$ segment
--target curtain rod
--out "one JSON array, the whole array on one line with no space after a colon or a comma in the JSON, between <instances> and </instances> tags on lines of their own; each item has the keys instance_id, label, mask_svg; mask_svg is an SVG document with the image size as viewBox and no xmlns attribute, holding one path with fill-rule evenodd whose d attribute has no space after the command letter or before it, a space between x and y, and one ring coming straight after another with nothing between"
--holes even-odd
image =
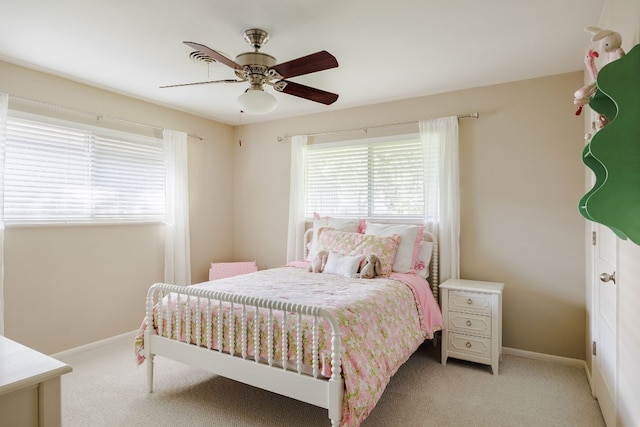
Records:
<instances>
[{"instance_id":1,"label":"curtain rod","mask_svg":"<svg viewBox=\"0 0 640 427\"><path fill-rule=\"evenodd\" d=\"M383 128L390 127L413 124L418 123L418 121L410 121L406 122L396 123L389 124L355 128L340 130L323 132L306 134L308 136L321 136L334 134L339 133L353 132L360 131L365 132L369 129ZM457 119L470 118L479 118L479 112L471 112L473 113L461 114L457 115ZM277 141L280 142L292 138L292 136L278 136Z\"/></svg>"},{"instance_id":2,"label":"curtain rod","mask_svg":"<svg viewBox=\"0 0 640 427\"><path fill-rule=\"evenodd\" d=\"M104 120L121 123L138 127L156 130L164 130L164 128L156 126L124 119L103 114L95 113L90 111L78 109L36 100L17 96L9 94L9 99L14 101L33 104L48 108L61 110L78 114L81 114L95 117L98 123L102 120ZM191 137L203 141L203 137L199 135L189 133L187 137Z\"/></svg>"}]
</instances>

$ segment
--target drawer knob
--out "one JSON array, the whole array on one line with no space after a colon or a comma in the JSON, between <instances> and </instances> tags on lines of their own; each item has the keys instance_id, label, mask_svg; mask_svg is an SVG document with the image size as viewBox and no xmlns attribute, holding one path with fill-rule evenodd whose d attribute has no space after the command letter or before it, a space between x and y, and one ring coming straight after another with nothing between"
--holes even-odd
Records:
<instances>
[{"instance_id":1,"label":"drawer knob","mask_svg":"<svg viewBox=\"0 0 640 427\"><path fill-rule=\"evenodd\" d=\"M467 343L465 344L467 348L471 348L472 344L468 341L469 342L465 342Z\"/></svg>"},{"instance_id":2,"label":"drawer knob","mask_svg":"<svg viewBox=\"0 0 640 427\"><path fill-rule=\"evenodd\" d=\"M470 298L467 300L467 304L471 305L472 304L472 300Z\"/></svg>"},{"instance_id":3,"label":"drawer knob","mask_svg":"<svg viewBox=\"0 0 640 427\"><path fill-rule=\"evenodd\" d=\"M466 323L467 326L471 326L472 324L473 323L469 320L467 320Z\"/></svg>"}]
</instances>

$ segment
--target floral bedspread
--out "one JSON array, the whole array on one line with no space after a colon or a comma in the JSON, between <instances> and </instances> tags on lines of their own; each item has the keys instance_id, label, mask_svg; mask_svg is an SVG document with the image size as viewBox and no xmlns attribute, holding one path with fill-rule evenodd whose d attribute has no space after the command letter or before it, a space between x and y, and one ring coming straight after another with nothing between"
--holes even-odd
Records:
<instances>
[{"instance_id":1,"label":"floral bedspread","mask_svg":"<svg viewBox=\"0 0 640 427\"><path fill-rule=\"evenodd\" d=\"M425 339L433 337L433 333L442 328L442 319L440 311L426 281L413 275L397 274L385 279L355 279L320 273L309 273L300 268L284 267L193 285L207 289L323 307L335 317L339 325L342 344L342 374L345 386L341 426L358 426L375 407L391 377ZM320 369L323 375L331 376L330 325L321 323L319 327ZM144 362L144 321L135 343L139 363ZM295 360L295 337L293 332L289 339L288 359ZM282 340L277 335L274 358L281 359L283 349L277 344ZM304 364L311 365L310 351L305 350ZM266 345L261 342L260 357L266 357ZM238 338L235 343L235 352L241 352L240 343ZM280 328L277 319L273 329L276 335ZM251 326L255 315L250 313L247 319ZM303 342L306 346L310 341L306 331ZM206 345L206 337L202 336L200 345ZM185 333L183 324L180 333L184 340ZM250 345L249 356L256 353ZM248 343L253 343L253 336L248 336ZM227 325L224 333L229 334ZM292 322L296 316L289 316ZM254 330L250 326L249 335Z\"/></svg>"}]
</instances>

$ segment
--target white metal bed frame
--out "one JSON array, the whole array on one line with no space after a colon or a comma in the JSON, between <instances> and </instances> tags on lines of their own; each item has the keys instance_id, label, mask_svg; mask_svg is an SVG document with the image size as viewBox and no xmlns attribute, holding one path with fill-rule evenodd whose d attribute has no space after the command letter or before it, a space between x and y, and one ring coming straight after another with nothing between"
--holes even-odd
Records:
<instances>
[{"instance_id":1,"label":"white metal bed frame","mask_svg":"<svg viewBox=\"0 0 640 427\"><path fill-rule=\"evenodd\" d=\"M341 418L344 385L341 373L341 339L338 333L338 324L332 314L320 307L250 297L185 286L158 283L151 286L147 295L144 340L144 352L147 364L148 391L153 392L153 381L154 355L160 355L238 381L327 409L332 426L338 426ZM268 310L267 322L271 322L275 315L282 317L282 349L288 348L287 316L296 316L296 364L286 361L287 352L283 350L283 360L274 360L272 329L268 323L268 356L265 360L258 355L248 356L248 331L247 312L259 308ZM324 318L331 326L331 360L332 374L329 379L319 374L319 348L317 326ZM310 373L302 364L302 339L301 328L302 316L313 316L312 353L313 365ZM431 290L438 301L438 250L434 235L426 231L422 239L435 242L430 269ZM212 324L210 311L218 305L221 312L223 302L231 305L228 339L223 342L223 316L219 316L216 325ZM191 332L191 310L175 310L171 303L172 296L179 301L185 301L188 308L192 301L196 303L196 317L195 330ZM186 343L172 337L172 322L175 322L175 330L180 331L183 315L186 328ZM237 331L233 309L234 305L242 308L240 319L241 330ZM254 322L254 348L260 348L259 322ZM154 308L157 304L160 314L158 320L159 335L154 326ZM201 307L206 307L206 324L201 324ZM227 351L236 348L236 336L240 341L241 353ZM212 348L211 337L215 330L218 346ZM208 342L200 342L204 327ZM311 240L311 229L305 235L305 241ZM196 335L196 345L190 344L192 334ZM168 303L162 303L166 296Z\"/></svg>"}]
</instances>

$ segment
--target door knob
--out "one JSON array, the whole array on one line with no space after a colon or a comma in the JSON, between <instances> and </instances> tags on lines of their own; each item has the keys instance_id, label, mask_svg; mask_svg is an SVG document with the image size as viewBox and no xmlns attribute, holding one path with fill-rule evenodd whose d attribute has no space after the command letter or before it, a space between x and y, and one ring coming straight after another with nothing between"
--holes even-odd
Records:
<instances>
[{"instance_id":1,"label":"door knob","mask_svg":"<svg viewBox=\"0 0 640 427\"><path fill-rule=\"evenodd\" d=\"M604 273L603 272L600 276L600 280L603 282L607 282L611 281L615 284L616 283L615 278L615 270L612 274Z\"/></svg>"}]
</instances>

